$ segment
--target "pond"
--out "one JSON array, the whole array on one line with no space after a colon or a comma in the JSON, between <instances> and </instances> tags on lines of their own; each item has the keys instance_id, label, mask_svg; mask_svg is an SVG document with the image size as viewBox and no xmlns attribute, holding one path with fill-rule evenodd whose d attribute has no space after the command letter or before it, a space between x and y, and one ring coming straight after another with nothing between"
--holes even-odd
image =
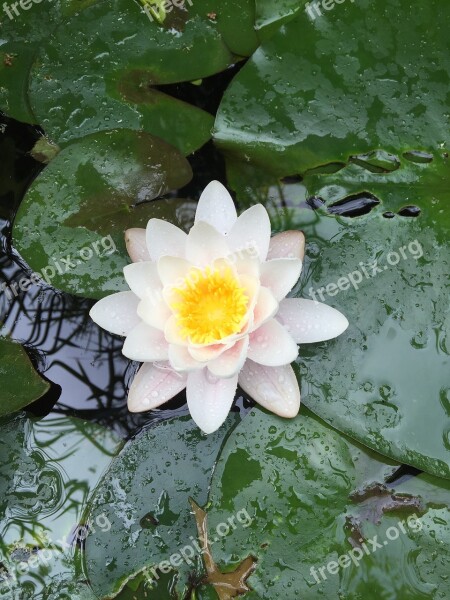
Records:
<instances>
[{"instance_id":1,"label":"pond","mask_svg":"<svg viewBox=\"0 0 450 600\"><path fill-rule=\"evenodd\" d=\"M4 5L0 28L0 598L24 600L254 599L297 598L424 600L450 597L450 235L449 157L450 7L438 0L416 7L411 0L320 1L290 0L141 0L25 0Z\"/></svg>"}]
</instances>

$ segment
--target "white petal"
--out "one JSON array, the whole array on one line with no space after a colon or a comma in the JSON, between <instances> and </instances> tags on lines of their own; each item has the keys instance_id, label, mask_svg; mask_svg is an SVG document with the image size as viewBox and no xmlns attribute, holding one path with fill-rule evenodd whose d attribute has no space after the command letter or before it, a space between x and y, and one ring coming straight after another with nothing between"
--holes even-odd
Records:
<instances>
[{"instance_id":1,"label":"white petal","mask_svg":"<svg viewBox=\"0 0 450 600\"><path fill-rule=\"evenodd\" d=\"M144 322L153 327L162 331L164 331L168 320L172 314L162 295L156 295L152 298L145 298L138 303L137 311L138 315Z\"/></svg>"},{"instance_id":2,"label":"white petal","mask_svg":"<svg viewBox=\"0 0 450 600\"><path fill-rule=\"evenodd\" d=\"M169 222L158 219L150 219L147 226L146 233L146 242L151 258L155 261L166 255L184 257L187 237L187 234L177 227Z\"/></svg>"},{"instance_id":3,"label":"white petal","mask_svg":"<svg viewBox=\"0 0 450 600\"><path fill-rule=\"evenodd\" d=\"M300 406L300 392L297 380L294 371L290 365L286 365L277 367L266 367L247 360L239 376L239 385L247 394L263 407L282 417L289 418L295 417L298 413Z\"/></svg>"},{"instance_id":4,"label":"white petal","mask_svg":"<svg viewBox=\"0 0 450 600\"><path fill-rule=\"evenodd\" d=\"M280 258L282 259L276 259L266 262L261 265L261 276L260 280L262 285L270 289L277 300L282 300L291 290L297 282L300 276L302 266L302 262L298 259Z\"/></svg>"},{"instance_id":5,"label":"white petal","mask_svg":"<svg viewBox=\"0 0 450 600\"><path fill-rule=\"evenodd\" d=\"M283 326L274 319L271 319L250 335L250 344L248 353L248 357L252 360L260 364L267 366L278 366L290 363L295 360L298 354L298 346Z\"/></svg>"},{"instance_id":6,"label":"white petal","mask_svg":"<svg viewBox=\"0 0 450 600\"><path fill-rule=\"evenodd\" d=\"M267 256L270 241L271 229L269 217L265 208L260 204L249 208L241 214L227 237L231 252L236 252L245 248L252 248L255 254L257 254L261 262L265 261Z\"/></svg>"},{"instance_id":7,"label":"white petal","mask_svg":"<svg viewBox=\"0 0 450 600\"><path fill-rule=\"evenodd\" d=\"M89 314L93 321L103 328L112 333L122 336L126 336L140 321L137 310L139 299L132 291L124 291L113 294L102 299L95 304L91 309Z\"/></svg>"},{"instance_id":8,"label":"white petal","mask_svg":"<svg viewBox=\"0 0 450 600\"><path fill-rule=\"evenodd\" d=\"M280 307L276 317L286 328L297 343L313 343L328 340L338 336L346 330L349 324L347 318L341 313L335 309L325 304L306 299L287 298L280 303Z\"/></svg>"},{"instance_id":9,"label":"white petal","mask_svg":"<svg viewBox=\"0 0 450 600\"><path fill-rule=\"evenodd\" d=\"M189 373L186 387L188 408L194 421L207 434L215 431L222 425L226 418L233 402L237 385L238 375L225 379L217 378L210 374L206 368L201 370Z\"/></svg>"},{"instance_id":10,"label":"white petal","mask_svg":"<svg viewBox=\"0 0 450 600\"><path fill-rule=\"evenodd\" d=\"M267 260L278 258L297 258L303 261L305 249L305 237L302 231L289 230L277 234L271 238L270 243Z\"/></svg>"},{"instance_id":11,"label":"white petal","mask_svg":"<svg viewBox=\"0 0 450 600\"><path fill-rule=\"evenodd\" d=\"M159 277L156 263L147 261L143 262L138 262L130 264L124 267L124 275L127 283L130 288L139 298L150 297L155 294L160 295L162 291L161 281Z\"/></svg>"},{"instance_id":12,"label":"white petal","mask_svg":"<svg viewBox=\"0 0 450 600\"><path fill-rule=\"evenodd\" d=\"M273 317L278 312L279 305L269 288L261 287L258 296L255 308L254 309L254 316L252 328L252 331L257 329L264 323Z\"/></svg>"},{"instance_id":13,"label":"white petal","mask_svg":"<svg viewBox=\"0 0 450 600\"><path fill-rule=\"evenodd\" d=\"M180 330L177 324L176 318L172 313L167 320L165 324L164 331L165 337L168 343L178 345L184 346L188 346L187 340L182 337L180 333Z\"/></svg>"},{"instance_id":14,"label":"white petal","mask_svg":"<svg viewBox=\"0 0 450 600\"><path fill-rule=\"evenodd\" d=\"M204 221L216 228L221 234L227 234L237 220L237 213L232 199L226 188L219 181L211 181L204 190L199 200L195 217L195 222Z\"/></svg>"},{"instance_id":15,"label":"white petal","mask_svg":"<svg viewBox=\"0 0 450 600\"><path fill-rule=\"evenodd\" d=\"M230 254L227 258L228 264L233 264L238 274L243 275L248 275L259 279L260 273L260 267L261 263L258 254L253 247L248 249L240 250Z\"/></svg>"},{"instance_id":16,"label":"white petal","mask_svg":"<svg viewBox=\"0 0 450 600\"><path fill-rule=\"evenodd\" d=\"M247 336L238 341L229 349L222 353L219 357L208 363L208 368L210 372L218 377L225 378L231 377L237 374L243 366L247 357L247 353L249 344L249 337Z\"/></svg>"},{"instance_id":17,"label":"white petal","mask_svg":"<svg viewBox=\"0 0 450 600\"><path fill-rule=\"evenodd\" d=\"M205 366L203 364L194 359L188 351L187 347L173 344L169 344L169 361L172 367L177 371L190 371L202 368Z\"/></svg>"},{"instance_id":18,"label":"white petal","mask_svg":"<svg viewBox=\"0 0 450 600\"><path fill-rule=\"evenodd\" d=\"M144 363L136 375L129 390L128 399L128 408L130 412L140 412L153 409L168 401L180 392L186 387L186 375L177 373L171 368L151 363Z\"/></svg>"},{"instance_id":19,"label":"white petal","mask_svg":"<svg viewBox=\"0 0 450 600\"><path fill-rule=\"evenodd\" d=\"M186 245L186 258L192 263L197 266L202 267L206 266L215 260L229 255L229 248L224 236L215 229L214 227L203 221L198 221L191 229L189 233Z\"/></svg>"},{"instance_id":20,"label":"white petal","mask_svg":"<svg viewBox=\"0 0 450 600\"><path fill-rule=\"evenodd\" d=\"M144 362L151 362L164 360L168 360L168 345L165 339L163 332L152 327L141 321L136 327L131 330L125 340L122 352L128 359Z\"/></svg>"},{"instance_id":21,"label":"white petal","mask_svg":"<svg viewBox=\"0 0 450 600\"><path fill-rule=\"evenodd\" d=\"M146 231L142 228L131 228L125 231L125 241L128 254L133 262L147 261L151 260L146 243Z\"/></svg>"},{"instance_id":22,"label":"white petal","mask_svg":"<svg viewBox=\"0 0 450 600\"><path fill-rule=\"evenodd\" d=\"M192 263L183 258L171 256L163 256L158 262L157 268L161 282L165 286L169 285L179 287L183 284L184 279L192 267Z\"/></svg>"}]
</instances>

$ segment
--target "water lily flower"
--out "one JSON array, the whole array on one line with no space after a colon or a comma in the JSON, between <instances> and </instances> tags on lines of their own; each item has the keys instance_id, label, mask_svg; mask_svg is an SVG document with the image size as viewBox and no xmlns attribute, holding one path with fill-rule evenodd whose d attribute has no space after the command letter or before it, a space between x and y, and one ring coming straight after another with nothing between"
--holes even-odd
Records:
<instances>
[{"instance_id":1,"label":"water lily flower","mask_svg":"<svg viewBox=\"0 0 450 600\"><path fill-rule=\"evenodd\" d=\"M286 297L299 279L304 251L304 235L298 231L286 231L272 237L268 213L262 205L254 205L238 217L231 196L219 182L213 181L206 187L199 200L194 223L188 234L166 221L151 218L146 229L131 229L126 232L127 249L133 262L124 268L125 279L131 291L118 292L97 302L89 312L93 320L108 331L125 337L123 354L130 359L143 362L129 390L128 407L131 412L147 411L158 407L186 388L188 408L195 422L206 434L217 430L227 417L238 385L260 405L283 417L296 417L300 407L300 391L291 363L298 355L298 344L324 341L340 335L348 326L348 321L340 312L324 304L311 300Z\"/></svg>"}]
</instances>

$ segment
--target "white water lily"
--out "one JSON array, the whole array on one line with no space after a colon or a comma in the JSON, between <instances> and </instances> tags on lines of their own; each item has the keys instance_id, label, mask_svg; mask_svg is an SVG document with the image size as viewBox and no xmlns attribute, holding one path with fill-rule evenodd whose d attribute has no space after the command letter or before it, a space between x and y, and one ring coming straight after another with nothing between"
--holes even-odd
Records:
<instances>
[{"instance_id":1,"label":"white water lily","mask_svg":"<svg viewBox=\"0 0 450 600\"><path fill-rule=\"evenodd\" d=\"M304 235L298 231L286 231L272 237L268 213L262 205L252 206L238 217L231 196L219 182L212 181L199 199L194 225L188 234L166 221L151 218L146 229L131 229L126 232L127 248L133 263L124 268L125 279L131 291L119 292L97 302L89 312L93 320L108 331L126 337L122 351L126 357L143 363L129 390L128 407L131 412L147 411L158 407L186 388L188 407L194 421L206 434L217 430L227 417L238 385L259 404L283 417L296 417L300 407L300 393L296 377L290 364L298 355L298 344L324 341L340 335L348 326L348 321L340 312L324 304L309 299L285 298L299 279L304 251Z\"/></svg>"}]
</instances>

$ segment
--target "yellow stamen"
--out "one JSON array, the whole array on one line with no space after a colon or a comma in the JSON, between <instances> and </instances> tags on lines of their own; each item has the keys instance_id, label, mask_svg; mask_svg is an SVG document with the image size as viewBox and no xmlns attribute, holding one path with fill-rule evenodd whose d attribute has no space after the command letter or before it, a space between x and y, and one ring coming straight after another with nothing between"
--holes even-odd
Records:
<instances>
[{"instance_id":1,"label":"yellow stamen","mask_svg":"<svg viewBox=\"0 0 450 600\"><path fill-rule=\"evenodd\" d=\"M249 299L230 267L220 269L207 267L203 270L192 268L184 279L183 284L179 287L173 288L173 300L170 305L174 312L181 336L196 344L207 344L219 341L228 336L239 332L242 328L248 305Z\"/></svg>"}]
</instances>

